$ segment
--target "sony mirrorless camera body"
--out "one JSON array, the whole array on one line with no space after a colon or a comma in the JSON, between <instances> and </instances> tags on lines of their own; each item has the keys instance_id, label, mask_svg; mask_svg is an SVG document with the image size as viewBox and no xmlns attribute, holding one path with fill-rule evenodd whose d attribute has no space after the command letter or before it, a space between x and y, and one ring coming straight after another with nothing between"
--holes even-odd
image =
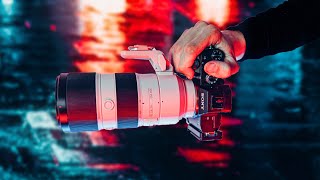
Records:
<instances>
[{"instance_id":1,"label":"sony mirrorless camera body","mask_svg":"<svg viewBox=\"0 0 320 180\"><path fill-rule=\"evenodd\" d=\"M175 72L173 67L168 60L166 60L163 53L152 47L141 45L129 46L128 51L122 51L121 56L126 59L130 59L149 60L155 72L154 74L122 73L109 74L87 73L62 73L57 77L56 86L56 105L57 119L62 129L67 132L94 131L102 129L110 130L115 129L136 128L140 126L147 126L175 124L180 120L185 118L188 125L188 131L198 139L202 141L207 141L218 140L222 138L222 132L219 130L221 122L221 113L226 113L231 112L232 104L232 95L230 87L224 84L223 80L208 75L204 70L204 66L207 62L212 60L223 61L226 55L220 50L212 46L206 48L196 59L193 65L195 75L192 80L188 80L181 74Z\"/></svg>"},{"instance_id":2,"label":"sony mirrorless camera body","mask_svg":"<svg viewBox=\"0 0 320 180\"><path fill-rule=\"evenodd\" d=\"M232 92L230 86L224 84L224 80L208 75L204 70L204 65L209 61L214 60L219 61L223 61L225 57L224 52L212 46L209 46L197 57L194 63L192 68L194 69L195 73L193 80L197 90L197 99L198 97L197 106L196 117L186 118L188 125L188 129L193 136L202 141L207 141L218 140L222 138L222 132L219 130L221 122L221 113L226 113L231 112L232 108Z\"/></svg>"}]
</instances>

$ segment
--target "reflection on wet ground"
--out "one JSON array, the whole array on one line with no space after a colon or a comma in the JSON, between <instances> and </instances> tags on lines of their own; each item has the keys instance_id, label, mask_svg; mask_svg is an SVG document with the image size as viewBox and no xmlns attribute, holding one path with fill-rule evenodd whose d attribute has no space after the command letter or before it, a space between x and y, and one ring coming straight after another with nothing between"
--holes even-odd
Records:
<instances>
[{"instance_id":1,"label":"reflection on wet ground","mask_svg":"<svg viewBox=\"0 0 320 180\"><path fill-rule=\"evenodd\" d=\"M319 125L318 80L312 74L319 70L319 58L313 49L320 46L318 42L291 52L265 58L261 61L245 62L241 64L241 72L234 78L230 79L235 94L233 115L223 117L224 138L220 141L211 143L199 143L187 132L184 122L170 126L84 133L62 133L54 121L54 87L55 77L61 72L71 71L124 72L153 72L147 62L125 61L118 56L120 51L133 44L148 44L166 52L183 31L199 19L210 21L220 26L225 27L271 5L269 1L253 1L219 0L210 8L211 1L199 0L141 0L135 1L127 0L111 1L89 0L65 1L61 0L45 1L34 0L26 2L15 0L1 0L0 5L0 97L0 123L3 128L0 132L1 146L0 171L4 179L68 179L72 178L153 179L206 179L210 178L227 179L243 178L248 179L302 179L319 179Z\"/></svg>"}]
</instances>

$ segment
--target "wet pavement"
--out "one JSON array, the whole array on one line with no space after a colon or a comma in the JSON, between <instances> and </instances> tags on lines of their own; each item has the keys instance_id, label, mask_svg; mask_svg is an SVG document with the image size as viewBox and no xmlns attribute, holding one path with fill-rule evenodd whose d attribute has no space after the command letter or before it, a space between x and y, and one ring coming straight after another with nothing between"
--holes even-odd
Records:
<instances>
[{"instance_id":1,"label":"wet pavement","mask_svg":"<svg viewBox=\"0 0 320 180\"><path fill-rule=\"evenodd\" d=\"M249 60L241 63L241 72L229 80L234 89L234 111L223 118L224 137L222 141L207 143L198 142L187 132L184 121L174 126L169 126L85 133L64 133L58 128L55 120L54 99L55 77L61 72L77 71L88 72L151 72L150 65L144 62L128 61L121 60L118 52L133 44L146 44L154 46L166 52L183 31L199 19L211 20L221 27L226 27L260 11L274 5L275 1L251 1L217 0L215 6L225 10L211 17L212 9L207 10L205 1L169 0L114 1L82 0L73 1L53 0L33 0L29 1L15 0L1 0L0 5L0 123L2 129L0 133L0 165L1 179L191 179L320 179L320 132L320 124L319 81L316 75L320 68L319 42L315 42L299 49L254 61Z\"/></svg>"}]
</instances>

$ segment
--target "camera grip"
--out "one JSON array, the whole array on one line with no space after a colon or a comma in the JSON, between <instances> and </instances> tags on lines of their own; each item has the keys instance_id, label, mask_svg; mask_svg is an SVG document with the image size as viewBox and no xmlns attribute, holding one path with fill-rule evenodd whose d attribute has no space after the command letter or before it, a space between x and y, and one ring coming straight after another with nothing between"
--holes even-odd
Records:
<instances>
[{"instance_id":1,"label":"camera grip","mask_svg":"<svg viewBox=\"0 0 320 180\"><path fill-rule=\"evenodd\" d=\"M207 62L214 60L219 61L223 61L225 57L225 53L222 50L218 49L211 45L212 46L207 47L202 53L197 56L192 67L194 69L195 73L194 79L195 81L199 81L200 79L199 85L202 86L210 86L214 84L223 84L223 80L212 76L207 74L204 70L204 67Z\"/></svg>"}]
</instances>

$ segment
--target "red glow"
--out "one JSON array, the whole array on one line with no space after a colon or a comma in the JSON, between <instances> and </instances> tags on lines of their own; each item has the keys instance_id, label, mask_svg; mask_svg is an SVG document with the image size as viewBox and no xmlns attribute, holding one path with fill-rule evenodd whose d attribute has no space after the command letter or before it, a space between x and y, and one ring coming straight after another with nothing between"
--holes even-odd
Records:
<instances>
[{"instance_id":1,"label":"red glow","mask_svg":"<svg viewBox=\"0 0 320 180\"><path fill-rule=\"evenodd\" d=\"M222 117L221 123L222 127L238 126L242 125L243 121L242 123L242 120L235 118L227 116L222 116Z\"/></svg>"},{"instance_id":2,"label":"red glow","mask_svg":"<svg viewBox=\"0 0 320 180\"><path fill-rule=\"evenodd\" d=\"M50 30L54 32L58 29L57 28L56 25L52 24L50 26Z\"/></svg>"},{"instance_id":3,"label":"red glow","mask_svg":"<svg viewBox=\"0 0 320 180\"><path fill-rule=\"evenodd\" d=\"M220 162L216 163L205 163L204 166L208 168L225 168L229 167L229 164L224 162Z\"/></svg>"},{"instance_id":4,"label":"red glow","mask_svg":"<svg viewBox=\"0 0 320 180\"><path fill-rule=\"evenodd\" d=\"M171 13L172 9L170 0L155 0L151 1L139 0L123 0L115 1L85 0L80 0L79 4L79 17L80 23L79 31L81 39L73 44L82 57L81 60L77 60L73 63L80 71L85 72L113 73L118 72L126 72L131 70L134 65L132 61L123 61L119 55L121 50L125 50L128 45L139 44L148 44L166 52L170 49L171 41L172 28Z\"/></svg>"},{"instance_id":5,"label":"red glow","mask_svg":"<svg viewBox=\"0 0 320 180\"><path fill-rule=\"evenodd\" d=\"M104 130L100 130L102 131L90 132L88 134L91 141L92 145L97 146L104 146L113 147L120 146L120 143L118 138L113 132Z\"/></svg>"},{"instance_id":6,"label":"red glow","mask_svg":"<svg viewBox=\"0 0 320 180\"><path fill-rule=\"evenodd\" d=\"M197 0L196 3L198 8L196 13L198 18L207 22L209 22L217 24L218 26L222 27L228 22L228 18L230 11L229 6L230 8L229 2L230 4L229 0L215 0L214 2L211 0Z\"/></svg>"},{"instance_id":7,"label":"red glow","mask_svg":"<svg viewBox=\"0 0 320 180\"><path fill-rule=\"evenodd\" d=\"M231 147L234 147L235 146L235 142L229 138L225 135L225 131L224 130L223 138L222 139L218 141L219 145Z\"/></svg>"},{"instance_id":8,"label":"red glow","mask_svg":"<svg viewBox=\"0 0 320 180\"><path fill-rule=\"evenodd\" d=\"M224 28L230 24L237 22L238 22L238 17L239 13L238 8L238 4L237 0L214 0L216 1L208 0L198 0L194 1L188 1L188 4L184 1L175 4L175 8L181 13L187 17L192 21L195 23L197 21L202 20L207 22L212 23L220 27L220 28Z\"/></svg>"},{"instance_id":9,"label":"red glow","mask_svg":"<svg viewBox=\"0 0 320 180\"><path fill-rule=\"evenodd\" d=\"M123 30L126 32L126 37L128 45L137 44L144 44L155 47L165 53L168 52L172 42L171 42L173 30L173 24L172 18L173 8L171 0L154 0L150 1L142 0L127 0L128 8L126 14L127 14L126 25Z\"/></svg>"},{"instance_id":10,"label":"red glow","mask_svg":"<svg viewBox=\"0 0 320 180\"><path fill-rule=\"evenodd\" d=\"M254 8L256 4L254 3L256 2L249 2L248 5L250 8Z\"/></svg>"},{"instance_id":11,"label":"red glow","mask_svg":"<svg viewBox=\"0 0 320 180\"><path fill-rule=\"evenodd\" d=\"M200 149L195 149L178 147L178 154L183 157L188 161L194 163L204 163L222 161L229 161L230 159L230 154L223 152L218 152L210 150Z\"/></svg>"},{"instance_id":12,"label":"red glow","mask_svg":"<svg viewBox=\"0 0 320 180\"><path fill-rule=\"evenodd\" d=\"M106 62L98 61L87 61L81 62L83 61L79 61L74 63L77 68L82 72L91 72L104 73L106 72L111 73L122 72L124 71L123 62L119 61Z\"/></svg>"},{"instance_id":13,"label":"red glow","mask_svg":"<svg viewBox=\"0 0 320 180\"><path fill-rule=\"evenodd\" d=\"M80 24L79 31L81 39L73 44L75 48L84 59L85 60L78 60L73 64L82 72L109 72L111 73L124 71L123 64L119 55L120 51L124 49L125 36L123 31L120 30L121 23L125 20L121 15L126 9L126 4L124 0L111 1L89 0L80 0L79 3L79 12L78 10Z\"/></svg>"},{"instance_id":14,"label":"red glow","mask_svg":"<svg viewBox=\"0 0 320 180\"><path fill-rule=\"evenodd\" d=\"M121 171L127 171L131 170L135 171L139 171L140 169L139 167L131 164L114 163L104 163L102 164L89 164L88 167L96 169L98 169L110 172Z\"/></svg>"},{"instance_id":15,"label":"red glow","mask_svg":"<svg viewBox=\"0 0 320 180\"><path fill-rule=\"evenodd\" d=\"M25 21L24 24L27 29L30 29L31 27L31 23L29 21Z\"/></svg>"}]
</instances>

